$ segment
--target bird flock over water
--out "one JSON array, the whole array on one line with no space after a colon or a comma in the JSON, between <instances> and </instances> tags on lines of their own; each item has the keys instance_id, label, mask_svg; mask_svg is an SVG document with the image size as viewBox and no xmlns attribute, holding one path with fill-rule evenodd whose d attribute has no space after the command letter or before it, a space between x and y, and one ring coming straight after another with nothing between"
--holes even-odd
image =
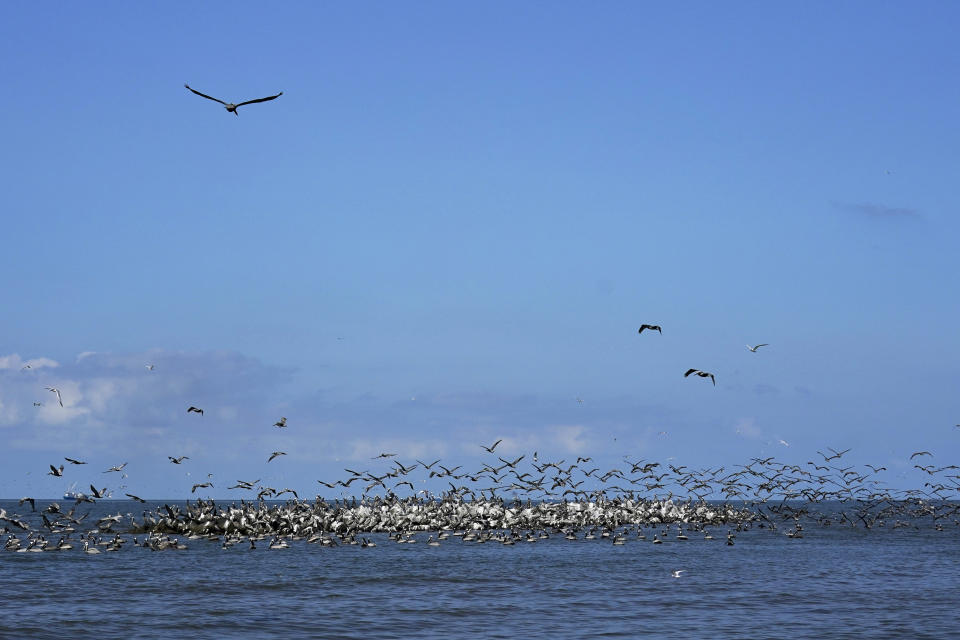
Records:
<instances>
[{"instance_id":1,"label":"bird flock over water","mask_svg":"<svg viewBox=\"0 0 960 640\"><path fill-rule=\"evenodd\" d=\"M73 503L67 510L55 501L38 511L35 497L22 497L17 506L28 513L12 513L0 507L0 534L6 535L2 549L12 552L79 551L89 555L121 550L125 545L158 551L188 549L185 540L245 549L286 549L295 541L329 548L348 545L376 547L368 535L385 534L391 543L440 546L453 537L461 543L497 543L507 546L555 537L571 541L603 541L612 545L682 543L693 537L712 542L712 528L724 528L725 546L734 546L737 532L755 527L793 539L804 538L804 523L872 529L909 527L960 530L960 476L957 465L937 465L929 451L913 452L908 461L928 476L923 489L891 489L883 467L842 463L849 450L818 452L821 458L794 465L772 458L753 458L743 465L699 469L624 456L619 465L604 470L586 456L545 461L535 452L505 459L497 451L504 439L478 446L487 456L481 464L468 469L441 461L401 461L396 453L384 452L372 458L367 469L344 468L343 478L317 480L322 492L340 491L340 495L302 499L294 489L269 487L256 480L238 480L226 490L239 492L235 500L220 502L202 496L181 504L157 504L136 515L117 513L88 522L90 504L113 497L113 490L90 483L90 492L69 491ZM184 85L191 93L222 105L236 116L239 107L278 99L283 93L237 103L226 102ZM67 479L71 468L88 464L79 458L64 457L66 464L50 464L46 475ZM715 373L691 367L682 376L708 378L716 386ZM127 477L127 461L99 472ZM191 484L191 494L214 487L210 473L205 481ZM659 324L641 324L637 334L664 332ZM268 465L288 454L278 450L264 453ZM123 493L130 501L147 506L151 502L133 493ZM168 455L169 464L184 465L190 456ZM205 409L190 404L185 411L203 418ZM45 386L64 408L61 389ZM283 415L272 426L287 430L289 421ZM753 354L770 344L760 343L745 346ZM686 570L674 570L671 577L679 579ZM155 372L156 365L148 362L146 371Z\"/></svg>"}]
</instances>

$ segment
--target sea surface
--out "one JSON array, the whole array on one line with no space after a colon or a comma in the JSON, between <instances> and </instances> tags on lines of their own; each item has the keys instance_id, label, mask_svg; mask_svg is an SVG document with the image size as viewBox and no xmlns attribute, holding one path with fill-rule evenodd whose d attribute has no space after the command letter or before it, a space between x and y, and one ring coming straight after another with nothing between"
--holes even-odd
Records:
<instances>
[{"instance_id":1,"label":"sea surface","mask_svg":"<svg viewBox=\"0 0 960 640\"><path fill-rule=\"evenodd\" d=\"M654 530L647 528L647 542L631 536L623 547L604 539L570 541L556 534L531 544L470 543L452 535L437 547L426 545L429 532L417 533L417 544L397 544L385 534L367 535L376 548L345 545L332 548L291 540L289 549L271 550L264 540L252 551L245 542L224 550L220 542L186 539L187 551L154 551L128 543L119 551L84 555L74 533L72 551L21 553L0 550L0 638L357 638L552 638L561 640L579 638L960 638L960 526L951 521L939 532L927 520L918 527L881 528L805 525L803 538L787 538L785 526L776 531L756 527L737 532L734 546L726 545L726 527L712 527L713 541L694 531L685 542L669 536L663 545L650 544ZM128 501L103 501L88 506L90 527L101 515L133 513L138 519L144 506ZM35 514L15 501L0 501L0 507L36 525L49 501L37 501Z\"/></svg>"}]
</instances>

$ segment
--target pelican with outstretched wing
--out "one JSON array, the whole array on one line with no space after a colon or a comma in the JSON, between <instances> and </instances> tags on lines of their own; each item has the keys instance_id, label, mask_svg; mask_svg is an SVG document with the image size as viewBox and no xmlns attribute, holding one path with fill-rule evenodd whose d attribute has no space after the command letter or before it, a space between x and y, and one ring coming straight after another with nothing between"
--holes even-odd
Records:
<instances>
[{"instance_id":1,"label":"pelican with outstretched wing","mask_svg":"<svg viewBox=\"0 0 960 640\"><path fill-rule=\"evenodd\" d=\"M232 103L228 103L200 92L190 87L185 83L185 87L193 93L197 95L222 104L228 112L232 112L235 115L239 115L237 109L241 106L273 100L282 95L283 95L283 91L275 95L257 99L250 100L236 104Z\"/></svg>"}]
</instances>

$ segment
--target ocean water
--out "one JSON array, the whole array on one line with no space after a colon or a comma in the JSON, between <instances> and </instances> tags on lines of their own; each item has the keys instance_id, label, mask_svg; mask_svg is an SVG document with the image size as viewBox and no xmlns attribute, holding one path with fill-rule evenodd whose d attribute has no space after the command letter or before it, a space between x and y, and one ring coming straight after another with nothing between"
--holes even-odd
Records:
<instances>
[{"instance_id":1,"label":"ocean water","mask_svg":"<svg viewBox=\"0 0 960 640\"><path fill-rule=\"evenodd\" d=\"M951 521L939 532L928 521L916 527L866 529L806 524L802 539L755 527L737 533L733 547L725 544L726 527L712 527L713 541L694 531L682 542L669 535L664 545L651 544L654 529L646 529L647 542L630 537L622 547L605 538L571 541L556 533L535 543L479 544L452 536L436 547L425 544L430 532L417 533L417 544L397 544L382 533L365 536L378 544L374 549L347 545L331 548L295 540L284 550L270 550L265 539L251 552L245 542L224 550L220 542L181 539L190 547L182 551L154 551L127 543L120 551L89 555L81 552L74 533L72 551L33 553L0 552L0 638L474 638L946 638L960 638L960 526ZM90 524L102 515L143 511L141 505L126 501L104 501L90 506ZM1 507L35 524L48 501L37 501L37 514L13 501L0 501Z\"/></svg>"}]
</instances>

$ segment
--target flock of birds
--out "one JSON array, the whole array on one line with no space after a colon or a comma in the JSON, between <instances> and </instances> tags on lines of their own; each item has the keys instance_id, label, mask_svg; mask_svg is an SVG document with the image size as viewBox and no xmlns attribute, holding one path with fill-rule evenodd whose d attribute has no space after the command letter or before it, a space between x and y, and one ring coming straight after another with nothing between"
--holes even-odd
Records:
<instances>
[{"instance_id":1,"label":"flock of birds","mask_svg":"<svg viewBox=\"0 0 960 640\"><path fill-rule=\"evenodd\" d=\"M756 526L776 533L783 527L788 538L803 538L805 522L873 528L960 525L958 466L913 465L930 475L922 490L891 490L880 476L885 467L842 465L838 462L849 450L820 453L822 459L800 465L777 462L774 457L754 458L745 466L696 469L625 457L619 467L602 470L588 457L548 461L523 455L511 460L495 454L501 439L481 449L495 458L468 472L460 466L444 466L440 460L400 463L396 454L384 452L372 459L390 465L380 469L343 469L349 475L333 481L316 481L328 490L342 489L340 498L301 500L296 491L265 486L258 481L239 480L228 489L250 493L226 506L201 498L182 506L165 504L143 511L139 520L130 513L104 516L87 525L83 505L112 497L110 490L90 484L90 493L73 492L73 506L67 511L54 501L37 514L35 498L23 497L17 506L30 505L30 515L13 514L0 507L0 533L7 536L2 549L14 552L68 551L80 546L87 555L119 550L127 543L156 551L187 549L182 539L216 541L225 549L240 545L252 550L269 538L268 549L285 549L296 539L329 547L345 545L377 546L363 534L388 534L389 540L402 544L418 543L417 533L433 532L425 542L432 547L455 535L463 543L532 543L555 536L568 540L604 540L618 546L630 540L658 544L687 541L692 533L711 541L710 527L726 527L726 545L733 546L737 532ZM239 107L274 100L284 93L237 103L226 102L184 85L192 93L222 105L236 116ZM716 386L715 373L691 367L682 376L708 378ZM437 493L416 487L429 482L444 482L450 487ZM65 477L65 464L50 465L47 475ZM661 325L642 324L637 332L662 332ZM209 479L191 486L191 493L214 486ZM63 408L63 397L58 387L46 386ZM126 462L101 472L125 474ZM171 464L182 465L189 456L167 456ZM363 489L359 497L345 495L355 483ZM204 416L203 408L190 405L186 412ZM267 463L287 454L283 451L271 451ZM128 499L147 505L148 500L127 492ZM911 454L910 461L933 454L924 451ZM746 345L752 354L769 344ZM287 417L282 417L273 426L287 429ZM67 457L69 465L86 465L84 461ZM685 570L675 570L671 576L678 579ZM828 503L841 508L817 508Z\"/></svg>"}]
</instances>

